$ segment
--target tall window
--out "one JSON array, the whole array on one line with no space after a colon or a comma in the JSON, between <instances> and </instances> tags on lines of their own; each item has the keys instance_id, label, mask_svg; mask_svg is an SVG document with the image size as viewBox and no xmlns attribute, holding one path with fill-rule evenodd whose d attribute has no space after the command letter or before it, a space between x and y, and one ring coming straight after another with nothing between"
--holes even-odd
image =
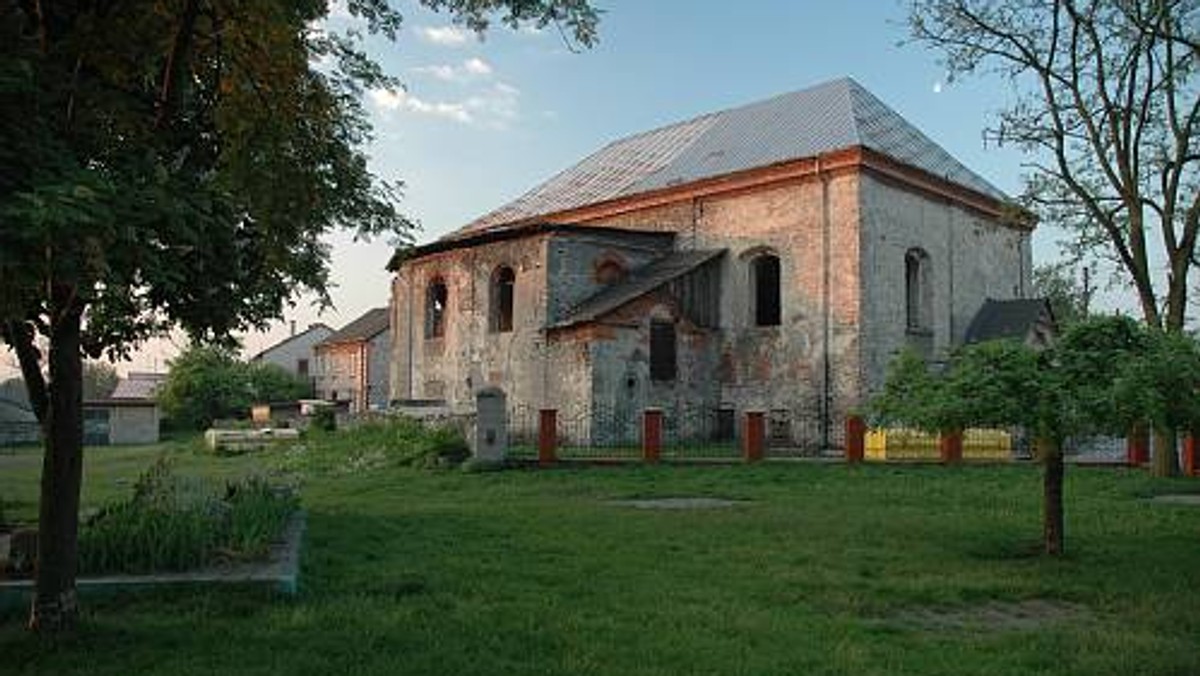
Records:
<instances>
[{"instance_id":1,"label":"tall window","mask_svg":"<svg viewBox=\"0 0 1200 676\"><path fill-rule=\"evenodd\" d=\"M777 326L781 324L781 267L779 258L771 254L762 254L751 260L751 283L754 296L753 298L754 324L758 326Z\"/></svg>"},{"instance_id":2,"label":"tall window","mask_svg":"<svg viewBox=\"0 0 1200 676\"><path fill-rule=\"evenodd\" d=\"M425 311L425 338L438 338L444 336L445 330L445 317L448 295L447 286L442 278L435 278L427 287Z\"/></svg>"},{"instance_id":3,"label":"tall window","mask_svg":"<svg viewBox=\"0 0 1200 676\"><path fill-rule=\"evenodd\" d=\"M651 321L650 330L650 373L652 381L670 381L675 380L677 372L676 345L675 326L670 321Z\"/></svg>"},{"instance_id":4,"label":"tall window","mask_svg":"<svg viewBox=\"0 0 1200 676\"><path fill-rule=\"evenodd\" d=\"M620 263L614 260L605 260L596 267L595 278L598 283L606 286L621 281L625 275L625 269Z\"/></svg>"},{"instance_id":5,"label":"tall window","mask_svg":"<svg viewBox=\"0 0 1200 676\"><path fill-rule=\"evenodd\" d=\"M908 249L905 255L905 282L906 328L911 331L925 332L932 329L932 288L929 256L922 248Z\"/></svg>"},{"instance_id":6,"label":"tall window","mask_svg":"<svg viewBox=\"0 0 1200 676\"><path fill-rule=\"evenodd\" d=\"M515 274L512 268L503 265L493 273L490 288L489 317L489 329L494 332L510 332L513 328Z\"/></svg>"}]
</instances>

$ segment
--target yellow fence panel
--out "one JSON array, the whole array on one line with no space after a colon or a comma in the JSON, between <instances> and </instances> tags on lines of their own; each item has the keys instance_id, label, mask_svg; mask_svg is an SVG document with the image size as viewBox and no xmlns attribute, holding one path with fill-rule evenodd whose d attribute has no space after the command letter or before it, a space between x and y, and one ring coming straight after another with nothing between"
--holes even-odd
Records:
<instances>
[{"instance_id":1,"label":"yellow fence panel","mask_svg":"<svg viewBox=\"0 0 1200 676\"><path fill-rule=\"evenodd\" d=\"M873 461L940 461L939 435L909 428L876 428L868 430L865 440L865 459ZM1005 430L973 428L963 431L963 460L1006 461L1012 458L1012 435Z\"/></svg>"}]
</instances>

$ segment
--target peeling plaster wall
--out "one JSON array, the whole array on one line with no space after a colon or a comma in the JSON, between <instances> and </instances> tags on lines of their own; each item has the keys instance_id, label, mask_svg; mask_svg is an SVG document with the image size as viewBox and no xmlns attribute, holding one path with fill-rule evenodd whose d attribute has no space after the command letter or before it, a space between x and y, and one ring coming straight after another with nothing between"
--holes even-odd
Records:
<instances>
[{"instance_id":1,"label":"peeling plaster wall","mask_svg":"<svg viewBox=\"0 0 1200 676\"><path fill-rule=\"evenodd\" d=\"M592 224L627 225L665 217L679 233L679 247L724 248L730 251L722 260L721 330L713 337L710 377L719 387L714 406L732 408L741 413L747 410L787 411L793 441L810 441L819 434L825 393L836 419L860 400L859 358L858 181L854 174L845 173L820 180L794 181L754 191L695 200L599 220ZM753 294L750 284L750 262L758 252L774 252L781 260L782 321L779 327L753 326ZM826 356L831 377L826 391Z\"/></svg>"},{"instance_id":2,"label":"peeling plaster wall","mask_svg":"<svg viewBox=\"0 0 1200 676\"><path fill-rule=\"evenodd\" d=\"M638 268L672 252L672 236L614 232L611 236L604 233L558 233L550 237L547 245L548 277L554 280L548 291L548 311L551 324L563 319L569 311L583 301L601 290L603 286L596 278L597 263L604 260L615 260L627 271Z\"/></svg>"},{"instance_id":3,"label":"peeling plaster wall","mask_svg":"<svg viewBox=\"0 0 1200 676\"><path fill-rule=\"evenodd\" d=\"M934 347L941 353L960 340L984 298L1017 298L1029 290L1030 253L1028 236L973 212L853 170L839 170L734 193L703 197L587 221L591 225L675 232L674 249L721 248L729 250L716 264L721 269L720 329L697 329L680 315L675 301L663 288L596 322L564 330L542 330L598 290L594 264L607 255L635 269L668 252L671 242L647 234L556 232L434 254L404 264L393 282L392 399L444 398L456 409L472 408L472 391L493 384L508 392L510 407L568 407L734 409L767 411L771 417L786 416L784 427L793 442L807 444L838 437L841 419L883 381L889 359L905 343L904 252L917 245L929 254L932 266ZM782 324L766 327L754 326L750 263L762 251L780 256ZM676 319L678 381L657 384L649 378L649 324L654 317ZM488 331L488 291L492 273L503 263L516 271L514 331L500 334ZM425 339L425 288L439 274L450 288L444 337Z\"/></svg>"},{"instance_id":4,"label":"peeling plaster wall","mask_svg":"<svg viewBox=\"0 0 1200 676\"><path fill-rule=\"evenodd\" d=\"M862 258L860 263L864 294L864 318L863 331L865 376L871 391L881 386L891 359L912 339L906 331L905 253L916 246L926 250L932 269L932 358L943 359L954 345L960 344L970 323L986 298L1007 299L1026 297L1030 292L1031 251L1028 233L998 224L995 220L951 203L918 195L868 175L862 179Z\"/></svg>"},{"instance_id":5,"label":"peeling plaster wall","mask_svg":"<svg viewBox=\"0 0 1200 676\"><path fill-rule=\"evenodd\" d=\"M392 399L444 399L456 410L468 410L474 406L473 393L483 386L498 386L506 391L510 408L560 407L572 403L588 405L591 400L593 375L591 346L587 340L547 339L543 328L600 288L594 276L596 260L615 255L632 269L670 252L670 237L562 232L444 252L405 263L393 281ZM490 285L493 273L504 264L515 271L513 331L500 333L489 330ZM445 333L441 338L425 338L425 290L435 277L441 277L448 286Z\"/></svg>"}]
</instances>

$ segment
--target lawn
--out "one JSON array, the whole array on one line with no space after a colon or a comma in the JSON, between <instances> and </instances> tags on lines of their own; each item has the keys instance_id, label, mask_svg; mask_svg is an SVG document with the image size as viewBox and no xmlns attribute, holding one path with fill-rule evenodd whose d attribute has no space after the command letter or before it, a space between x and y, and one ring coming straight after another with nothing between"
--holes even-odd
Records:
<instances>
[{"instance_id":1,"label":"lawn","mask_svg":"<svg viewBox=\"0 0 1200 676\"><path fill-rule=\"evenodd\" d=\"M1200 491L1200 480L1153 480L1140 471L1071 468L1067 475L1068 558L1056 562L1029 555L1039 536L1040 477L1036 467L847 466L799 463L768 463L755 466L640 466L471 473L396 468L309 477L302 490L310 520L300 595L289 599L246 590L182 591L87 599L85 626L75 639L43 643L22 632L19 613L0 616L0 670L4 673L89 674L170 673L353 674L1197 674L1200 662L1200 508L1147 502L1152 493ZM88 452L86 501L91 504L122 491L157 450L99 449ZM167 447L182 471L232 477L270 465L261 457L217 458L196 454L187 443ZM0 455L0 496L28 501L36 467L30 454ZM728 509L644 511L613 502L629 498L703 496L742 501Z\"/></svg>"}]
</instances>

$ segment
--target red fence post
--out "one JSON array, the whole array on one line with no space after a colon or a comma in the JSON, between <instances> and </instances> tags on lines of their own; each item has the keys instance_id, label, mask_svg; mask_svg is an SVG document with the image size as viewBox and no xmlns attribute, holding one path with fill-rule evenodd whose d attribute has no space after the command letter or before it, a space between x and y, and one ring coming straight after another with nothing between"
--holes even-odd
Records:
<instances>
[{"instance_id":1,"label":"red fence post","mask_svg":"<svg viewBox=\"0 0 1200 676\"><path fill-rule=\"evenodd\" d=\"M1182 459L1182 471L1184 476L1197 476L1196 457L1196 441L1195 434L1190 431L1184 436Z\"/></svg>"},{"instance_id":2,"label":"red fence post","mask_svg":"<svg viewBox=\"0 0 1200 676\"><path fill-rule=\"evenodd\" d=\"M848 463L855 463L862 462L865 456L865 436L867 427L861 416L851 415L845 419L845 458Z\"/></svg>"},{"instance_id":3,"label":"red fence post","mask_svg":"<svg viewBox=\"0 0 1200 676\"><path fill-rule=\"evenodd\" d=\"M557 409L541 409L539 417L538 438L538 460L540 465L549 465L556 462L557 428Z\"/></svg>"},{"instance_id":4,"label":"red fence post","mask_svg":"<svg viewBox=\"0 0 1200 676\"><path fill-rule=\"evenodd\" d=\"M746 411L743 438L743 455L746 462L755 462L763 459L765 436L765 413L761 411Z\"/></svg>"},{"instance_id":5,"label":"red fence post","mask_svg":"<svg viewBox=\"0 0 1200 676\"><path fill-rule=\"evenodd\" d=\"M939 447L941 462L945 464L953 464L962 461L963 443L963 434L961 430L948 430L942 432L939 437Z\"/></svg>"},{"instance_id":6,"label":"red fence post","mask_svg":"<svg viewBox=\"0 0 1200 676\"><path fill-rule=\"evenodd\" d=\"M1145 464L1149 462L1149 432L1147 426L1142 423L1137 423L1132 428L1127 437L1127 463L1131 466L1136 466Z\"/></svg>"},{"instance_id":7,"label":"red fence post","mask_svg":"<svg viewBox=\"0 0 1200 676\"><path fill-rule=\"evenodd\" d=\"M646 408L643 413L643 427L642 444L643 460L647 463L657 463L660 459L662 440L663 418L663 410L655 408Z\"/></svg>"}]
</instances>

